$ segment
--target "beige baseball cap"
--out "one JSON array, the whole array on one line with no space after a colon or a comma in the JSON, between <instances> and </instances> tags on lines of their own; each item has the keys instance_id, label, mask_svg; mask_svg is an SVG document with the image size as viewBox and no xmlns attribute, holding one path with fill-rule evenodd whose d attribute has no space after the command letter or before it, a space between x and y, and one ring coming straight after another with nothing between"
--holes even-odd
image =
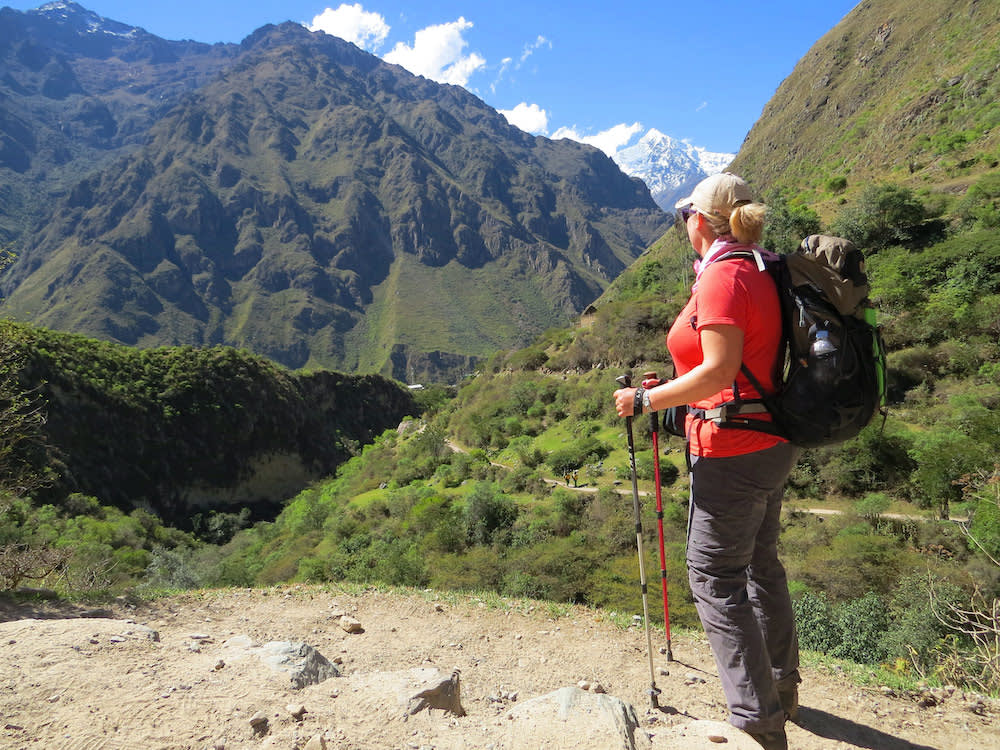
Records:
<instances>
[{"instance_id":1,"label":"beige baseball cap","mask_svg":"<svg viewBox=\"0 0 1000 750\"><path fill-rule=\"evenodd\" d=\"M706 178L697 185L690 196L679 201L675 205L676 209L692 206L700 212L709 215L728 219L735 207L752 202L752 198L749 186L740 176L727 172L723 172Z\"/></svg>"}]
</instances>

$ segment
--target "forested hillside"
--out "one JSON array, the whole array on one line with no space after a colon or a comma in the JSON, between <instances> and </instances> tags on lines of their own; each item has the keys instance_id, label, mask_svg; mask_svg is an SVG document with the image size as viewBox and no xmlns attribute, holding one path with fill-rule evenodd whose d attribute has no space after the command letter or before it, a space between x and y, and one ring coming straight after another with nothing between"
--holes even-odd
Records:
<instances>
[{"instance_id":1,"label":"forested hillside","mask_svg":"<svg viewBox=\"0 0 1000 750\"><path fill-rule=\"evenodd\" d=\"M240 514L252 519L271 518L286 500L309 483L330 474L364 444L417 408L408 390L377 376L349 376L331 372L294 374L260 357L230 348L170 347L144 350L0 321L6 393L26 393L18 413L31 414L35 408L43 417L31 423L31 432L4 456L12 474L31 478L37 499L63 506L72 494L90 495L127 512L141 507L173 525L191 529L193 516L210 512ZM19 424L7 408L8 421L1 425L6 445Z\"/></svg>"}]
</instances>

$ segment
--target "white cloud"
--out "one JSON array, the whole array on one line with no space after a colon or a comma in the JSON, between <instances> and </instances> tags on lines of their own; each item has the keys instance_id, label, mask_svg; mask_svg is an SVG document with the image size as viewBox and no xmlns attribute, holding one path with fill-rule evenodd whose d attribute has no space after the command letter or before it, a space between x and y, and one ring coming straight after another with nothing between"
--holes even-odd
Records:
<instances>
[{"instance_id":1,"label":"white cloud","mask_svg":"<svg viewBox=\"0 0 1000 750\"><path fill-rule=\"evenodd\" d=\"M474 25L461 17L457 21L427 27L415 33L413 47L401 42L383 57L387 62L400 65L416 75L423 75L438 82L465 86L473 73L485 66L486 60L477 53L463 54L467 43L462 34Z\"/></svg>"},{"instance_id":2,"label":"white cloud","mask_svg":"<svg viewBox=\"0 0 1000 750\"><path fill-rule=\"evenodd\" d=\"M545 47L552 49L552 42L551 42L540 34L536 40L530 44L524 45L524 49L521 53L521 57L516 66L521 67L528 58L535 54L535 50Z\"/></svg>"},{"instance_id":3,"label":"white cloud","mask_svg":"<svg viewBox=\"0 0 1000 750\"><path fill-rule=\"evenodd\" d=\"M495 94L498 86L506 73L512 61L512 57L506 57L501 60L501 63L499 69L493 82L491 83L490 88L491 92Z\"/></svg>"},{"instance_id":4,"label":"white cloud","mask_svg":"<svg viewBox=\"0 0 1000 750\"><path fill-rule=\"evenodd\" d=\"M595 146L610 156L631 141L637 133L642 132L643 128L639 121L629 125L622 123L594 135L583 136L574 127L561 127L552 134L553 139L567 138Z\"/></svg>"},{"instance_id":5,"label":"white cloud","mask_svg":"<svg viewBox=\"0 0 1000 750\"><path fill-rule=\"evenodd\" d=\"M544 46L548 46L548 48L552 48L551 42L543 36L539 35L534 42L525 46L519 61L519 66L525 62L535 51Z\"/></svg>"},{"instance_id":6,"label":"white cloud","mask_svg":"<svg viewBox=\"0 0 1000 750\"><path fill-rule=\"evenodd\" d=\"M351 5L342 4L336 9L327 7L322 13L314 17L308 28L312 31L322 31L341 38L369 51L373 51L379 48L386 38L390 30L383 17L378 13L365 11L360 3Z\"/></svg>"},{"instance_id":7,"label":"white cloud","mask_svg":"<svg viewBox=\"0 0 1000 750\"><path fill-rule=\"evenodd\" d=\"M529 104L521 102L511 110L499 110L509 123L529 133L536 134L546 134L548 125L548 113L536 104Z\"/></svg>"}]
</instances>

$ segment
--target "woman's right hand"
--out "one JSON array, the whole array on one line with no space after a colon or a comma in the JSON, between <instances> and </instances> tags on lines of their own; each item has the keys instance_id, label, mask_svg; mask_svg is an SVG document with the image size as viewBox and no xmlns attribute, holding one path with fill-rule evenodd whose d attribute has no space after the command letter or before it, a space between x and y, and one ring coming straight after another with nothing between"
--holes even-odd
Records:
<instances>
[{"instance_id":1,"label":"woman's right hand","mask_svg":"<svg viewBox=\"0 0 1000 750\"><path fill-rule=\"evenodd\" d=\"M634 403L636 388L623 388L615 391L613 395L618 416L623 417L629 417L634 415Z\"/></svg>"}]
</instances>

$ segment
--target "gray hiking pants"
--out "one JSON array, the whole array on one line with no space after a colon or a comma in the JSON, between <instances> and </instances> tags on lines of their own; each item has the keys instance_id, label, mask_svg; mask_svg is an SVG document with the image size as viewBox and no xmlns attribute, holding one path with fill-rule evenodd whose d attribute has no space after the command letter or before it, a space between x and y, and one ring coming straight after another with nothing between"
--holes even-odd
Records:
<instances>
[{"instance_id":1,"label":"gray hiking pants","mask_svg":"<svg viewBox=\"0 0 1000 750\"><path fill-rule=\"evenodd\" d=\"M798 644L785 572L777 554L780 512L785 481L800 451L786 442L768 449L736 457L706 458L691 456L691 493L687 547L689 581L701 622L711 645L731 715L729 722L740 729L760 733L780 730L785 720L778 696L778 687L798 683Z\"/></svg>"}]
</instances>

